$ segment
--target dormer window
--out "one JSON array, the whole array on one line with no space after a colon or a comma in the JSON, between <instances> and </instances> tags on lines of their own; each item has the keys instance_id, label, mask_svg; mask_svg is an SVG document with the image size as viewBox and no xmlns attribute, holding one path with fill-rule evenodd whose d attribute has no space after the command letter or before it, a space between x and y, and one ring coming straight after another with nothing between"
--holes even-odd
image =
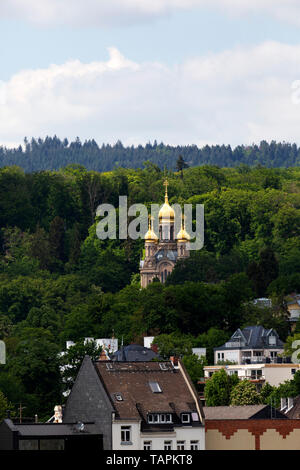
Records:
<instances>
[{"instance_id":1,"label":"dormer window","mask_svg":"<svg viewBox=\"0 0 300 470\"><path fill-rule=\"evenodd\" d=\"M123 401L123 395L122 397L121 393L116 393L115 396L116 401Z\"/></svg>"},{"instance_id":2,"label":"dormer window","mask_svg":"<svg viewBox=\"0 0 300 470\"><path fill-rule=\"evenodd\" d=\"M148 414L148 423L151 424L165 424L172 423L172 414L168 413L152 413Z\"/></svg>"},{"instance_id":3,"label":"dormer window","mask_svg":"<svg viewBox=\"0 0 300 470\"><path fill-rule=\"evenodd\" d=\"M190 423L190 414L188 413L182 413L181 416L181 422L184 424Z\"/></svg>"},{"instance_id":4,"label":"dormer window","mask_svg":"<svg viewBox=\"0 0 300 470\"><path fill-rule=\"evenodd\" d=\"M274 335L270 335L269 338L269 345L276 345L276 336Z\"/></svg>"}]
</instances>

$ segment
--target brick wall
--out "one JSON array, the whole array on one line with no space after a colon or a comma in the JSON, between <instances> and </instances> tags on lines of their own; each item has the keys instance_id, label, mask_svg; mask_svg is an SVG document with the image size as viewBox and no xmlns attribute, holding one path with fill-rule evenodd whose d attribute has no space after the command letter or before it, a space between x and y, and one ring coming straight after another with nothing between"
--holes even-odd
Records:
<instances>
[{"instance_id":1,"label":"brick wall","mask_svg":"<svg viewBox=\"0 0 300 470\"><path fill-rule=\"evenodd\" d=\"M222 450L226 449L231 450L251 449L256 450L277 450L281 449L292 450L300 450L300 419L289 420L287 419L267 419L253 420L206 420L205 424L206 432L206 450Z\"/></svg>"}]
</instances>

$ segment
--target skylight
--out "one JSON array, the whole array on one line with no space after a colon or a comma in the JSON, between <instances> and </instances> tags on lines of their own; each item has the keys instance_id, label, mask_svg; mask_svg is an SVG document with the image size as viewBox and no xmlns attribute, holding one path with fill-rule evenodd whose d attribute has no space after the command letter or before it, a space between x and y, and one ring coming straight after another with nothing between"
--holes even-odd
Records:
<instances>
[{"instance_id":1,"label":"skylight","mask_svg":"<svg viewBox=\"0 0 300 470\"><path fill-rule=\"evenodd\" d=\"M149 382L149 385L153 393L160 393L162 392L161 388L157 382Z\"/></svg>"}]
</instances>

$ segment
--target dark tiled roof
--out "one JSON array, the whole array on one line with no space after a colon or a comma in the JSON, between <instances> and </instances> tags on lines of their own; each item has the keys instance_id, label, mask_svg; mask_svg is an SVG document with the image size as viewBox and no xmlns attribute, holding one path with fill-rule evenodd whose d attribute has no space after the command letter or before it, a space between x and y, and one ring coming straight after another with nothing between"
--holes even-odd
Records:
<instances>
[{"instance_id":1,"label":"dark tiled roof","mask_svg":"<svg viewBox=\"0 0 300 470\"><path fill-rule=\"evenodd\" d=\"M111 356L111 361L122 361L131 362L142 361L140 362L150 361L155 358L158 358L158 355L151 349L136 344L133 344L123 347L122 347Z\"/></svg>"},{"instance_id":2,"label":"dark tiled roof","mask_svg":"<svg viewBox=\"0 0 300 470\"><path fill-rule=\"evenodd\" d=\"M229 342L236 340L236 333L239 331L242 333L242 339L246 339L246 347L242 346L241 349L245 348L249 349L266 349L270 348L271 349L278 348L283 349L284 345L282 341L279 338L277 332L273 329L266 329L261 326L250 326L240 330L238 330L233 334ZM268 341L269 335L272 333L274 333L277 339L276 341L276 345L270 345ZM230 349L236 349L234 348L227 348L225 344L220 347L213 349L217 350Z\"/></svg>"},{"instance_id":3,"label":"dark tiled roof","mask_svg":"<svg viewBox=\"0 0 300 470\"><path fill-rule=\"evenodd\" d=\"M110 362L99 361L94 364L115 408L118 418L125 419L142 419L146 420L147 414L152 412L163 413L172 413L191 412L191 409L196 412L196 404L180 370L173 368L171 362L164 362L168 370L162 370L160 366L161 362ZM148 382L157 382L161 390L161 393L153 393ZM115 394L121 394L123 401L118 401Z\"/></svg>"}]
</instances>

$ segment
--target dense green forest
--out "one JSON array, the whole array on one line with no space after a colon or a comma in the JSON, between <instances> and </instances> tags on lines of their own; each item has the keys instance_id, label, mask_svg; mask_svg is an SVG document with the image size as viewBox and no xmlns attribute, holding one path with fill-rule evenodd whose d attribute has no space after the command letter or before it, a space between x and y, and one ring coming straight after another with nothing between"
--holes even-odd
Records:
<instances>
[{"instance_id":1,"label":"dense green forest","mask_svg":"<svg viewBox=\"0 0 300 470\"><path fill-rule=\"evenodd\" d=\"M164 354L189 352L192 346L207 347L210 361L213 347L225 342L237 327L255 324L276 328L283 341L290 335L284 300L285 296L300 289L300 168L268 168L258 165L252 168L244 164L233 168L204 165L178 171L164 170L149 160L140 169L117 168L109 172L89 171L82 166L73 164L59 170L28 173L16 165L0 168L0 338L5 340L7 348L7 364L0 367L0 387L14 411L22 401L28 415L48 416L55 404L61 402L61 385L58 353L64 349L66 340L80 341L85 337L123 337L125 344L133 341L141 342L144 335L155 335ZM141 202L146 204L163 202L163 181L167 175L169 182L169 203L202 203L205 207L205 247L183 262L179 262L165 285L155 282L142 290L139 283L139 262L143 247L143 240L99 240L96 235L95 211L98 205L105 202L118 206L119 195L127 195L129 204ZM263 309L252 305L253 298L267 295L273 298L273 307ZM55 166L55 151L49 153L50 165ZM28 165L39 164L32 149L32 158ZM25 153L22 158L30 157Z\"/></svg>"},{"instance_id":2,"label":"dense green forest","mask_svg":"<svg viewBox=\"0 0 300 470\"><path fill-rule=\"evenodd\" d=\"M55 136L41 139L24 140L24 145L14 149L0 147L0 167L11 165L21 166L26 172L45 170L56 170L73 163L83 165L89 170L102 171L110 171L116 167L133 168L142 168L144 162L148 160L162 168L175 169L178 155L182 155L189 166L210 165L217 165L221 167L234 167L242 164L252 166L262 165L271 168L300 166L300 150L296 144L270 142L262 141L260 145L240 146L232 149L230 145L205 146L201 149L195 145L181 146L171 146L155 142L137 146L124 147L119 140L115 145L103 144L100 148L94 139L81 143L79 138L69 143L67 139L61 140Z\"/></svg>"}]
</instances>

